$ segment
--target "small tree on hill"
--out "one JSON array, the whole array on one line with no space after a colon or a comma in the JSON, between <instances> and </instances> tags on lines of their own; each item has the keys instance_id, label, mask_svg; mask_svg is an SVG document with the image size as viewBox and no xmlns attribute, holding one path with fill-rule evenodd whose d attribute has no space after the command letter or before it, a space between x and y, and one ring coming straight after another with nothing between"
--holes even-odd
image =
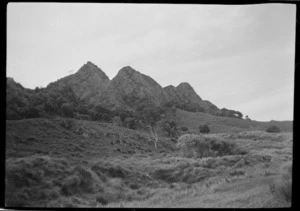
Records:
<instances>
[{"instance_id":1,"label":"small tree on hill","mask_svg":"<svg viewBox=\"0 0 300 211\"><path fill-rule=\"evenodd\" d=\"M141 112L143 117L143 121L142 122L144 126L148 131L149 135L148 139L154 141L155 148L157 149L157 145L158 139L157 130L158 124L161 120L161 118L163 111L158 107L149 107L151 106L143 108Z\"/></svg>"},{"instance_id":2,"label":"small tree on hill","mask_svg":"<svg viewBox=\"0 0 300 211\"><path fill-rule=\"evenodd\" d=\"M247 120L251 120L247 114L245 118Z\"/></svg>"},{"instance_id":3,"label":"small tree on hill","mask_svg":"<svg viewBox=\"0 0 300 211\"><path fill-rule=\"evenodd\" d=\"M199 128L199 132L202 133L209 133L210 131L210 129L207 124L203 125L200 125Z\"/></svg>"}]
</instances>

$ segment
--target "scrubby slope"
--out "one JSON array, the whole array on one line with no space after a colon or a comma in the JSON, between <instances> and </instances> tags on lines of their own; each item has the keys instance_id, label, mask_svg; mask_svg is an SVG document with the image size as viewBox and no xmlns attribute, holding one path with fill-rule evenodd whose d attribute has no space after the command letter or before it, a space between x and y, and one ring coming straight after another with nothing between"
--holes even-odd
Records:
<instances>
[{"instance_id":1,"label":"scrubby slope","mask_svg":"<svg viewBox=\"0 0 300 211\"><path fill-rule=\"evenodd\" d=\"M33 119L6 121L6 170L5 191L6 206L13 207L27 207L125 207L267 207L290 206L289 202L271 193L270 188L271 184L280 179L283 166L291 162L293 142L291 133L268 134L262 131L210 134L206 136L212 140L217 139L226 147L227 143L233 143L244 153L219 153L212 155L208 153L206 157L187 157L181 154L177 144L171 138L160 138L156 150L153 142L149 141L147 133L128 129L105 123L61 118L47 119ZM221 146L215 150L224 150Z\"/></svg>"},{"instance_id":2,"label":"scrubby slope","mask_svg":"<svg viewBox=\"0 0 300 211\"><path fill-rule=\"evenodd\" d=\"M128 155L136 153L154 152L154 143L149 141L147 133L140 132L106 123L71 119L57 118L51 120L49 119L38 118L36 119L30 119L14 121L7 120L6 125L6 145L7 143L6 156L9 157L13 156L20 157L29 155L33 155L37 153L70 158L75 159L88 159L95 156L100 157L110 156L120 154L126 154ZM159 144L160 149L158 152L169 151L173 149L172 144L173 142L168 139L162 139Z\"/></svg>"},{"instance_id":3,"label":"scrubby slope","mask_svg":"<svg viewBox=\"0 0 300 211\"><path fill-rule=\"evenodd\" d=\"M248 131L261 130L265 131L269 126L274 125L278 126L283 132L293 132L293 121L281 121L283 122L278 121L264 122L254 121L241 119L228 117L223 117L215 116L205 113L198 112L196 113L189 112L177 109L176 115L176 119L179 127L184 127L182 126L188 127L190 131L194 132L198 132L199 130L198 128L200 124L208 124L209 128L210 128L212 133L220 133L237 132Z\"/></svg>"},{"instance_id":4,"label":"scrubby slope","mask_svg":"<svg viewBox=\"0 0 300 211\"><path fill-rule=\"evenodd\" d=\"M174 149L174 143L168 139L161 139L158 145L159 149L155 150L153 142L149 141L147 133L140 132L116 126L112 124L61 118L48 119L39 118L13 121L6 121L6 206L69 206L73 204L77 206L94 206L98 203L105 203L116 200L134 198L134 194L130 192L131 189L135 190L145 185L145 176L143 171L128 164L124 165L118 165L119 161L135 157L136 160L145 155L156 157L162 153L171 153ZM136 198L144 197L144 190L140 190L141 194L136 194ZM116 178L119 178L120 187L115 187ZM120 189L124 189L122 195L117 197Z\"/></svg>"},{"instance_id":5,"label":"scrubby slope","mask_svg":"<svg viewBox=\"0 0 300 211\"><path fill-rule=\"evenodd\" d=\"M291 133L275 134L270 134L260 131L254 132L246 132L239 134L212 134L210 136L225 140L230 140L234 142L249 153L242 155L230 155L218 157L209 157L200 159L179 157L179 156L160 159L161 167L154 170L154 177L169 184L168 188L162 187L156 190L156 194L147 200L122 203L113 203L108 206L112 207L116 206L129 207L161 207L226 208L250 208L287 207L291 206L291 176L292 154L293 141ZM288 179L281 179L288 177Z\"/></svg>"}]
</instances>

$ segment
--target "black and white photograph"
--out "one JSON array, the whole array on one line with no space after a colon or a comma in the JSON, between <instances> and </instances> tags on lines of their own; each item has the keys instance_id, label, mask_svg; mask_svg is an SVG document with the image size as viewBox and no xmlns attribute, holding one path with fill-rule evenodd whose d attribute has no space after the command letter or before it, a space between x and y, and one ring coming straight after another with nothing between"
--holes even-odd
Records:
<instances>
[{"instance_id":1,"label":"black and white photograph","mask_svg":"<svg viewBox=\"0 0 300 211\"><path fill-rule=\"evenodd\" d=\"M7 4L6 75L5 174L5 190L4 199L6 208L220 208L288 208L292 206L293 145L296 22L296 5L291 3L230 4L86 3L73 3L11 2Z\"/></svg>"}]
</instances>

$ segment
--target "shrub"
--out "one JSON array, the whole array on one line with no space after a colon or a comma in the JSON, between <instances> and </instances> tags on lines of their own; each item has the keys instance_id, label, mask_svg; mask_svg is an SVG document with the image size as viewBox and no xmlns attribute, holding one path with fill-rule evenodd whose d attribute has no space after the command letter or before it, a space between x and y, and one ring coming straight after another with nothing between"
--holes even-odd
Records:
<instances>
[{"instance_id":1,"label":"shrub","mask_svg":"<svg viewBox=\"0 0 300 211\"><path fill-rule=\"evenodd\" d=\"M271 126L268 128L267 128L266 132L271 133L280 133L280 130L277 126L273 125Z\"/></svg>"},{"instance_id":2,"label":"shrub","mask_svg":"<svg viewBox=\"0 0 300 211\"><path fill-rule=\"evenodd\" d=\"M203 136L204 135L199 135L185 134L178 139L177 148L185 157L212 157L228 155L245 154L245 151L242 150L237 147L235 143L231 143L223 140L220 140L216 138Z\"/></svg>"},{"instance_id":3,"label":"shrub","mask_svg":"<svg viewBox=\"0 0 300 211\"><path fill-rule=\"evenodd\" d=\"M62 113L64 116L73 118L74 114L73 107L72 109L72 104L66 103L65 102L62 106Z\"/></svg>"},{"instance_id":4,"label":"shrub","mask_svg":"<svg viewBox=\"0 0 300 211\"><path fill-rule=\"evenodd\" d=\"M106 197L104 196L106 195L100 194L99 194L96 199L96 201L102 204L103 205L109 204L108 203L108 201Z\"/></svg>"},{"instance_id":5,"label":"shrub","mask_svg":"<svg viewBox=\"0 0 300 211\"><path fill-rule=\"evenodd\" d=\"M206 125L200 125L199 128L199 132L202 133L209 133L210 132L210 128L205 124Z\"/></svg>"},{"instance_id":6,"label":"shrub","mask_svg":"<svg viewBox=\"0 0 300 211\"><path fill-rule=\"evenodd\" d=\"M176 122L172 121L165 121L163 124L163 130L167 132L168 133L168 137L175 137L177 133L177 126Z\"/></svg>"},{"instance_id":7,"label":"shrub","mask_svg":"<svg viewBox=\"0 0 300 211\"><path fill-rule=\"evenodd\" d=\"M200 167L196 167L196 166L190 163L181 163L181 164L170 166L172 167L164 168L160 168L154 171L151 176L156 179L162 180L169 183L174 183L181 182L185 183L190 184L202 181L208 178L215 176L218 173L215 171Z\"/></svg>"},{"instance_id":8,"label":"shrub","mask_svg":"<svg viewBox=\"0 0 300 211\"><path fill-rule=\"evenodd\" d=\"M36 118L40 117L39 110L38 109L34 107L30 107L27 112L26 114L26 118Z\"/></svg>"},{"instance_id":9,"label":"shrub","mask_svg":"<svg viewBox=\"0 0 300 211\"><path fill-rule=\"evenodd\" d=\"M135 190L140 188L140 185L136 183L130 183L129 186L130 188Z\"/></svg>"},{"instance_id":10,"label":"shrub","mask_svg":"<svg viewBox=\"0 0 300 211\"><path fill-rule=\"evenodd\" d=\"M63 119L59 121L59 125L64 128L64 129L69 130L73 127L73 122L71 120L67 119Z\"/></svg>"},{"instance_id":11,"label":"shrub","mask_svg":"<svg viewBox=\"0 0 300 211\"><path fill-rule=\"evenodd\" d=\"M101 175L105 175L105 177L114 178L124 178L129 174L128 171L120 166L117 165L115 166L111 164L107 163L98 162L93 165L91 169L93 170L102 180ZM104 178L105 180L107 179L105 178Z\"/></svg>"},{"instance_id":12,"label":"shrub","mask_svg":"<svg viewBox=\"0 0 300 211\"><path fill-rule=\"evenodd\" d=\"M181 127L181 131L187 131L190 130L186 127Z\"/></svg>"},{"instance_id":13,"label":"shrub","mask_svg":"<svg viewBox=\"0 0 300 211\"><path fill-rule=\"evenodd\" d=\"M136 120L133 118L126 118L124 121L124 126L131 129L135 130L136 128Z\"/></svg>"},{"instance_id":14,"label":"shrub","mask_svg":"<svg viewBox=\"0 0 300 211\"><path fill-rule=\"evenodd\" d=\"M6 119L9 120L18 120L22 118L17 112L9 108L7 108L6 113Z\"/></svg>"},{"instance_id":15,"label":"shrub","mask_svg":"<svg viewBox=\"0 0 300 211\"><path fill-rule=\"evenodd\" d=\"M97 186L99 185L97 177L91 170L82 166L77 166L71 171L71 175L65 178L62 185L61 191L63 195L70 196L79 193L94 193L96 189Z\"/></svg>"},{"instance_id":16,"label":"shrub","mask_svg":"<svg viewBox=\"0 0 300 211\"><path fill-rule=\"evenodd\" d=\"M55 108L56 110L54 103L49 99L44 103L43 107L45 111L50 113L55 112Z\"/></svg>"},{"instance_id":17,"label":"shrub","mask_svg":"<svg viewBox=\"0 0 300 211\"><path fill-rule=\"evenodd\" d=\"M58 193L57 191L61 186L62 179L58 179L57 177L61 176L63 177L66 175L69 165L65 160L61 159L53 159L47 156L30 156L32 157L27 157L15 159L15 158L6 160L6 165L5 183L6 187L5 191L6 205L9 206L32 206L39 205L41 200L49 200L54 199L58 197ZM49 179L54 177L57 178L57 182L54 178L53 184Z\"/></svg>"}]
</instances>

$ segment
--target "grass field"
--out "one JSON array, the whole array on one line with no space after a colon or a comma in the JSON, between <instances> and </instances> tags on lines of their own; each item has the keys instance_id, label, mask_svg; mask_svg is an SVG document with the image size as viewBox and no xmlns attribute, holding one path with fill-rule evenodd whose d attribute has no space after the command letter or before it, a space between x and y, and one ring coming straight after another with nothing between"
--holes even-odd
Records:
<instances>
[{"instance_id":1,"label":"grass field","mask_svg":"<svg viewBox=\"0 0 300 211\"><path fill-rule=\"evenodd\" d=\"M146 133L116 126L106 123L61 118L43 119L10 120L6 122L6 138L5 201L7 207L222 207L244 208L249 207L291 207L291 182L293 137L291 127L285 123L279 123L283 132L274 134L263 132L268 124L228 118L206 116L201 113L193 116L180 110L177 114L179 126L187 126L191 133L196 133L198 122L207 122L210 117L212 133L206 136L208 140L214 139L222 141L213 143L218 144L215 150L225 152L212 154L207 153L202 156L186 156L182 153L176 140L169 138L160 138L156 149ZM230 142L238 151L227 151L223 150Z\"/></svg>"}]
</instances>

